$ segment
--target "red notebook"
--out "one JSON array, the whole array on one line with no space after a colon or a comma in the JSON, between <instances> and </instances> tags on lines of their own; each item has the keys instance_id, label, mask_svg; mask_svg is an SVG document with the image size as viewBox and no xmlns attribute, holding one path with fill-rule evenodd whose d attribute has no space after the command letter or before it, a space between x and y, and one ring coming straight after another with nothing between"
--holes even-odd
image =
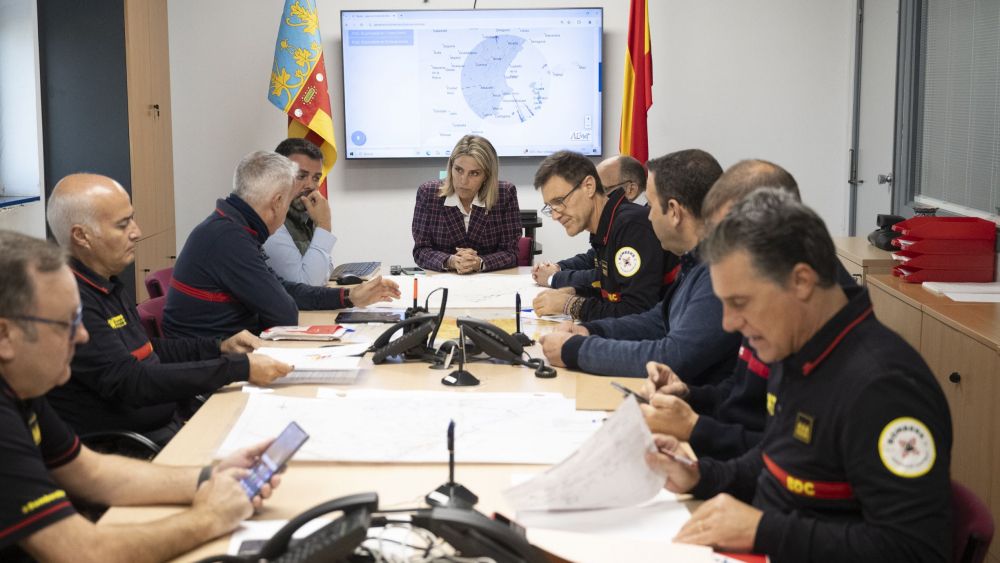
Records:
<instances>
[{"instance_id":1,"label":"red notebook","mask_svg":"<svg viewBox=\"0 0 1000 563\"><path fill-rule=\"evenodd\" d=\"M346 328L340 325L313 325L311 326L278 326L267 329L261 333L260 337L265 340L295 340L318 341L334 341L338 340L347 332Z\"/></svg>"}]
</instances>

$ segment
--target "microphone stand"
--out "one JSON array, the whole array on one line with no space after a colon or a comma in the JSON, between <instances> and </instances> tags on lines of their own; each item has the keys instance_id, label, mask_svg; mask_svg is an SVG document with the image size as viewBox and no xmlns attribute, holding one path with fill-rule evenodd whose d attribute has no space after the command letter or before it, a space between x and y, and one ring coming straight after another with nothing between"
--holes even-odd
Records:
<instances>
[{"instance_id":1,"label":"microphone stand","mask_svg":"<svg viewBox=\"0 0 1000 563\"><path fill-rule=\"evenodd\" d=\"M455 461L454 456L454 439L455 423L452 419L448 426L447 439L449 454L449 480L430 493L426 495L425 500L429 506L469 509L476 505L478 501L478 496L465 487L454 480Z\"/></svg>"}]
</instances>

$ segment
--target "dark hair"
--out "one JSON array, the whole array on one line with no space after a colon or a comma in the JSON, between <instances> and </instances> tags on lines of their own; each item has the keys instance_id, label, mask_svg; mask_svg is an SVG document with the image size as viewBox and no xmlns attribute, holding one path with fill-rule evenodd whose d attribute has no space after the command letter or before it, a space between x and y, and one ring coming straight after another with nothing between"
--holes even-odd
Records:
<instances>
[{"instance_id":1,"label":"dark hair","mask_svg":"<svg viewBox=\"0 0 1000 563\"><path fill-rule=\"evenodd\" d=\"M705 197L702 207L702 213L704 217L711 217L727 204L741 200L760 187L774 187L789 191L797 201L801 199L797 183L792 175L782 167L766 160L753 159L740 161L728 168L716 182Z\"/></svg>"},{"instance_id":2,"label":"dark hair","mask_svg":"<svg viewBox=\"0 0 1000 563\"><path fill-rule=\"evenodd\" d=\"M837 259L833 242L823 221L815 212L795 199L788 191L764 186L738 202L701 244L701 257L709 264L717 263L735 251L744 250L749 254L754 269L758 274L783 286L796 264L805 263L817 273L820 287L830 287L836 283Z\"/></svg>"},{"instance_id":3,"label":"dark hair","mask_svg":"<svg viewBox=\"0 0 1000 563\"><path fill-rule=\"evenodd\" d=\"M58 270L67 264L65 252L59 247L49 242L12 231L0 230L0 317L11 317L27 314L35 303L35 285L32 279L32 271L47 273Z\"/></svg>"},{"instance_id":4,"label":"dark hair","mask_svg":"<svg viewBox=\"0 0 1000 563\"><path fill-rule=\"evenodd\" d=\"M654 175L655 189L661 208L666 209L669 199L674 199L697 218L701 217L702 202L709 190L722 173L722 168L712 155L700 149L688 149L668 154L648 161L647 168Z\"/></svg>"},{"instance_id":5,"label":"dark hair","mask_svg":"<svg viewBox=\"0 0 1000 563\"><path fill-rule=\"evenodd\" d=\"M596 167L592 161L582 154L570 151L559 151L547 157L543 160L535 174L534 181L535 188L539 189L554 176L558 176L570 184L575 185L581 182L588 175L594 179L597 193L604 193L604 188L597 172Z\"/></svg>"},{"instance_id":6,"label":"dark hair","mask_svg":"<svg viewBox=\"0 0 1000 563\"><path fill-rule=\"evenodd\" d=\"M289 138L282 141L273 151L285 157L289 157L296 154L302 155L314 160L323 161L323 155L320 149L314 143L302 138Z\"/></svg>"},{"instance_id":7,"label":"dark hair","mask_svg":"<svg viewBox=\"0 0 1000 563\"><path fill-rule=\"evenodd\" d=\"M640 161L628 155L619 156L620 176L619 182L634 182L638 185L640 193L646 190L647 176L646 169Z\"/></svg>"}]
</instances>

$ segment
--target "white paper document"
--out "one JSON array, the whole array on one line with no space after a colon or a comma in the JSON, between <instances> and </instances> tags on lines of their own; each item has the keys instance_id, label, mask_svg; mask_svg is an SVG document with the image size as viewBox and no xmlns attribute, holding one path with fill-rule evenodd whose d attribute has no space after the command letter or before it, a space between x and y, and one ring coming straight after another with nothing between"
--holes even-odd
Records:
<instances>
[{"instance_id":1,"label":"white paper document","mask_svg":"<svg viewBox=\"0 0 1000 563\"><path fill-rule=\"evenodd\" d=\"M289 374L276 380L275 384L311 383L348 384L354 382L361 371L370 364L360 357L352 354L363 353L368 347L362 344L315 348L288 348L266 347L258 348L255 352L294 366L294 370Z\"/></svg>"},{"instance_id":2,"label":"white paper document","mask_svg":"<svg viewBox=\"0 0 1000 563\"><path fill-rule=\"evenodd\" d=\"M921 287L935 293L965 293L1000 294L1000 282L982 283L937 282L923 282Z\"/></svg>"},{"instance_id":3,"label":"white paper document","mask_svg":"<svg viewBox=\"0 0 1000 563\"><path fill-rule=\"evenodd\" d=\"M965 293L945 292L944 295L957 302L967 302L990 303L1000 303L1000 293Z\"/></svg>"},{"instance_id":4,"label":"white paper document","mask_svg":"<svg viewBox=\"0 0 1000 563\"><path fill-rule=\"evenodd\" d=\"M572 510L623 507L633 506L651 499L665 485L666 475L654 471L645 461L645 453L655 450L653 439L634 397L629 397L585 443L567 459L530 480L505 490L504 497L518 513L519 520L523 510Z\"/></svg>"},{"instance_id":5,"label":"white paper document","mask_svg":"<svg viewBox=\"0 0 1000 563\"><path fill-rule=\"evenodd\" d=\"M473 393L425 391L338 390L320 388L316 399L276 395L251 395L241 416L217 452L217 457L223 457L236 450L271 437L294 419L310 435L310 439L296 455L296 460L315 461L419 463L448 461L446 433L450 419L456 422L455 458L458 463L502 463L553 464L571 454L600 426L604 414L575 410L575 401L558 394L514 393Z\"/></svg>"},{"instance_id":6,"label":"white paper document","mask_svg":"<svg viewBox=\"0 0 1000 563\"><path fill-rule=\"evenodd\" d=\"M444 287L449 289L447 309L470 308L507 308L513 313L515 306L515 294L520 293L522 305L529 306L538 294L547 289L536 284L530 274L517 275L499 274L477 274L473 276L448 273L418 277L418 304L423 307L425 298L434 290ZM398 284L401 292L401 298L393 301L373 304L368 307L389 308L409 307L413 304L413 276L386 276ZM431 313L436 312L440 297L440 292L431 297L430 304Z\"/></svg>"}]
</instances>

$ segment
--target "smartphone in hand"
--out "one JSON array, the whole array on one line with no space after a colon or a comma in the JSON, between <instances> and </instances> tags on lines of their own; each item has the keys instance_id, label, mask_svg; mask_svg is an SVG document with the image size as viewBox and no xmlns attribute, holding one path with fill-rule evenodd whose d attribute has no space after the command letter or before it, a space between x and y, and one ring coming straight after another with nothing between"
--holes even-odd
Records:
<instances>
[{"instance_id":1,"label":"smartphone in hand","mask_svg":"<svg viewBox=\"0 0 1000 563\"><path fill-rule=\"evenodd\" d=\"M251 499L259 493L262 486L270 480L272 476L283 468L287 462L308 439L309 437L297 423L291 422L265 451L258 462L250 469L250 474L240 481L247 494Z\"/></svg>"}]
</instances>

